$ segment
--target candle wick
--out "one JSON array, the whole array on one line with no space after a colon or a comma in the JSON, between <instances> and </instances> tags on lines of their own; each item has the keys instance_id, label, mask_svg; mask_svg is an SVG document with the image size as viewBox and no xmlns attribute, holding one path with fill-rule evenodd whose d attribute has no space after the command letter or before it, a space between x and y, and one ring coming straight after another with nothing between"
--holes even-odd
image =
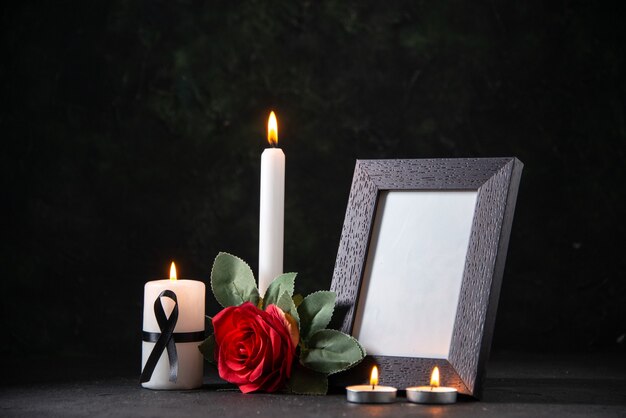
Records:
<instances>
[{"instance_id":1,"label":"candle wick","mask_svg":"<svg viewBox=\"0 0 626 418\"><path fill-rule=\"evenodd\" d=\"M375 388L375 384L372 384L372 390L376 389Z\"/></svg>"}]
</instances>

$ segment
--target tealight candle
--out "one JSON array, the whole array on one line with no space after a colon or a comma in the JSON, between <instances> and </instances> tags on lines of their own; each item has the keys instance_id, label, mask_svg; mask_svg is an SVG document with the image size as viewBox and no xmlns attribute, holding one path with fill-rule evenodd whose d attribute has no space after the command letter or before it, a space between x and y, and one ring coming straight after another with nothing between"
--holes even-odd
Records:
<instances>
[{"instance_id":1,"label":"tealight candle","mask_svg":"<svg viewBox=\"0 0 626 418\"><path fill-rule=\"evenodd\" d=\"M451 404L456 402L457 394L457 390L449 387L439 387L439 371L438 367L435 367L431 375L430 386L422 386L406 388L406 393L407 399L411 402L425 404Z\"/></svg>"},{"instance_id":2,"label":"tealight candle","mask_svg":"<svg viewBox=\"0 0 626 418\"><path fill-rule=\"evenodd\" d=\"M396 400L397 390L396 388L388 386L378 386L378 370L375 365L372 370L369 385L355 385L346 387L347 395L347 401L354 403L392 403Z\"/></svg>"}]
</instances>

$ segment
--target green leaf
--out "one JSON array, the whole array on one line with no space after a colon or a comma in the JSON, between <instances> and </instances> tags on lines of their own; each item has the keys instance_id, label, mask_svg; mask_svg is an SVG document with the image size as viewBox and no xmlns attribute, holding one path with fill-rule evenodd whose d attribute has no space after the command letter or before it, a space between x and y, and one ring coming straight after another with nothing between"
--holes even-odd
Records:
<instances>
[{"instance_id":1,"label":"green leaf","mask_svg":"<svg viewBox=\"0 0 626 418\"><path fill-rule=\"evenodd\" d=\"M303 301L298 308L298 313L301 321L300 330L301 338L306 342L316 332L327 327L331 319L334 310L336 298L336 293L331 291L320 291L308 295Z\"/></svg>"},{"instance_id":2,"label":"green leaf","mask_svg":"<svg viewBox=\"0 0 626 418\"><path fill-rule=\"evenodd\" d=\"M355 365L363 359L365 355L365 351L356 339L339 331L327 329L318 331L311 336L308 343L308 347L301 352L300 361L304 366L321 373L331 374L343 371Z\"/></svg>"},{"instance_id":3,"label":"green leaf","mask_svg":"<svg viewBox=\"0 0 626 418\"><path fill-rule=\"evenodd\" d=\"M215 358L214 353L216 345L214 335L211 335L203 341L198 347L200 351L208 362L215 364Z\"/></svg>"},{"instance_id":4,"label":"green leaf","mask_svg":"<svg viewBox=\"0 0 626 418\"><path fill-rule=\"evenodd\" d=\"M275 305L279 307L284 312L289 314L295 319L299 329L299 316L296 308L291 297L287 291L282 293Z\"/></svg>"},{"instance_id":5,"label":"green leaf","mask_svg":"<svg viewBox=\"0 0 626 418\"><path fill-rule=\"evenodd\" d=\"M215 259L211 273L211 287L216 299L223 307L234 306L238 306L248 301L257 306L259 301L259 294L252 270L243 260L228 253L220 252Z\"/></svg>"},{"instance_id":6,"label":"green leaf","mask_svg":"<svg viewBox=\"0 0 626 418\"><path fill-rule=\"evenodd\" d=\"M288 293L291 298L294 292L295 278L298 273L285 273L276 277L271 283L267 289L263 298L263 308L264 308L271 304L276 304L279 298L284 292Z\"/></svg>"},{"instance_id":7,"label":"green leaf","mask_svg":"<svg viewBox=\"0 0 626 418\"><path fill-rule=\"evenodd\" d=\"M302 365L295 365L288 383L289 390L293 393L303 395L326 395L328 390L328 379L326 375L321 373L316 372L301 366Z\"/></svg>"},{"instance_id":8,"label":"green leaf","mask_svg":"<svg viewBox=\"0 0 626 418\"><path fill-rule=\"evenodd\" d=\"M295 294L292 298L296 307L300 307L299 306L303 301L303 296L300 294Z\"/></svg>"}]
</instances>

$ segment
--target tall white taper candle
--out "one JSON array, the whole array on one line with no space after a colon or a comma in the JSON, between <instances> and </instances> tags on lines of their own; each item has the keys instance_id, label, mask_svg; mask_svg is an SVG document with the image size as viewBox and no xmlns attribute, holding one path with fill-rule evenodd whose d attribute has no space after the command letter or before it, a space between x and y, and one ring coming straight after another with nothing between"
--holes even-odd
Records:
<instances>
[{"instance_id":1,"label":"tall white taper candle","mask_svg":"<svg viewBox=\"0 0 626 418\"><path fill-rule=\"evenodd\" d=\"M260 216L259 243L259 294L264 295L271 281L277 276L283 273L284 218L285 157L283 151L277 147L277 123L275 115L272 110L268 123L268 142L274 147L265 149L261 158Z\"/></svg>"}]
</instances>

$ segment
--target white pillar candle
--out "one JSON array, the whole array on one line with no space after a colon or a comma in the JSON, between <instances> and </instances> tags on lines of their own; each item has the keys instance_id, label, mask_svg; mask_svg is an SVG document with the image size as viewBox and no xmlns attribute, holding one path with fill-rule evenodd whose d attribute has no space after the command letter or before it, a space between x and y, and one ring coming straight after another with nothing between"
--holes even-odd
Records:
<instances>
[{"instance_id":1,"label":"white pillar candle","mask_svg":"<svg viewBox=\"0 0 626 418\"><path fill-rule=\"evenodd\" d=\"M268 123L268 141L273 148L266 148L262 154L261 161L260 219L259 240L259 291L262 296L271 282L275 277L283 273L284 218L285 159L285 155L281 149L276 147L278 141L276 116L272 110Z\"/></svg>"},{"instance_id":2,"label":"white pillar candle","mask_svg":"<svg viewBox=\"0 0 626 418\"><path fill-rule=\"evenodd\" d=\"M173 262L169 279L151 281L145 284L144 297L142 359L142 372L157 342L146 341L147 335L151 335L152 340L157 339L163 332L157 320L154 305L158 298L166 316L170 320L175 304L173 300L166 296L158 297L166 290L172 291L176 296L177 302L178 316L174 330L174 341L189 341L187 342L175 342L178 367L175 382L171 378L171 373L167 347L162 352L149 380L141 383L143 387L151 389L192 389L202 386L204 359L198 348L203 339L205 327L205 285L202 281L188 280L176 280L176 274Z\"/></svg>"}]
</instances>

